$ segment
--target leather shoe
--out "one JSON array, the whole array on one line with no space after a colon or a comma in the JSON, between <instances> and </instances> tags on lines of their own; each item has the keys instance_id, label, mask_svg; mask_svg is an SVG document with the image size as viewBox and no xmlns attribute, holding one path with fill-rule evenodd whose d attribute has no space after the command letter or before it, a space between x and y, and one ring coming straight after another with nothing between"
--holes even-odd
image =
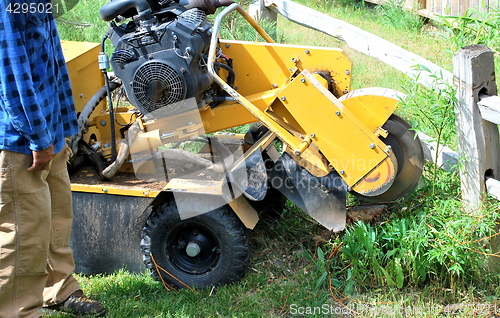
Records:
<instances>
[{"instance_id":1,"label":"leather shoe","mask_svg":"<svg viewBox=\"0 0 500 318\"><path fill-rule=\"evenodd\" d=\"M82 290L78 290L71 294L68 298L62 302L58 304L49 306L43 309L59 311L69 312L75 315L80 316L88 316L92 315L95 317L100 317L104 316L106 312L104 306L100 302L96 301L90 299L85 296Z\"/></svg>"}]
</instances>

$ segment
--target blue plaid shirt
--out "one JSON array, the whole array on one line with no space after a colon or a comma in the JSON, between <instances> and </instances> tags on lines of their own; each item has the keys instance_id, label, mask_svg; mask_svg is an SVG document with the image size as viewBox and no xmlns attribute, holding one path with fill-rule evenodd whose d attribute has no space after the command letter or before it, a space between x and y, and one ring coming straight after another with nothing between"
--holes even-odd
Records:
<instances>
[{"instance_id":1,"label":"blue plaid shirt","mask_svg":"<svg viewBox=\"0 0 500 318\"><path fill-rule=\"evenodd\" d=\"M42 10L32 13L18 13L8 12L8 2L19 2L46 3L45 0L0 0L0 149L32 155L32 151L39 151L53 145L55 153L61 151L65 144L65 137L71 136L77 132L77 125L75 109L71 90L70 81L53 15Z\"/></svg>"}]
</instances>

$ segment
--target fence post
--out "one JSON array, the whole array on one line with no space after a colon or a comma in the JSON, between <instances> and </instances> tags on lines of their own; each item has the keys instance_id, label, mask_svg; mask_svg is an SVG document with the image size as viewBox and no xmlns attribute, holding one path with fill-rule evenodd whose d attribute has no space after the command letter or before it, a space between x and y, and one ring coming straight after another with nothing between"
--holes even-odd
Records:
<instances>
[{"instance_id":1,"label":"fence post","mask_svg":"<svg viewBox=\"0 0 500 318\"><path fill-rule=\"evenodd\" d=\"M498 126L483 119L477 104L479 100L479 94L496 95L497 91L495 77L493 51L483 45L474 45L463 48L456 53L453 59L455 80L457 89L457 102L455 107L458 144L458 151L460 155L462 165L460 170L462 195L466 208L470 210L479 208L486 191L485 175L500 177L500 151Z\"/></svg>"}]
</instances>

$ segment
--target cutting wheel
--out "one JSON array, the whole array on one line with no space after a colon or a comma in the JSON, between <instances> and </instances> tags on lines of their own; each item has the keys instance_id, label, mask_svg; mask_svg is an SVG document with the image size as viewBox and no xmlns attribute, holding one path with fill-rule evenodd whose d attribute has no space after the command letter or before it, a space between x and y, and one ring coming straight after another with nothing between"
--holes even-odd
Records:
<instances>
[{"instance_id":1,"label":"cutting wheel","mask_svg":"<svg viewBox=\"0 0 500 318\"><path fill-rule=\"evenodd\" d=\"M421 142L409 124L401 118L395 115L392 115L382 127L389 132L387 138L381 137L381 140L387 145L391 146L397 161L398 168L394 182L388 190L381 194L376 196L365 196L355 192L352 193L362 200L373 202L385 202L394 200L403 196L413 189L419 181L422 173L424 158Z\"/></svg>"}]
</instances>

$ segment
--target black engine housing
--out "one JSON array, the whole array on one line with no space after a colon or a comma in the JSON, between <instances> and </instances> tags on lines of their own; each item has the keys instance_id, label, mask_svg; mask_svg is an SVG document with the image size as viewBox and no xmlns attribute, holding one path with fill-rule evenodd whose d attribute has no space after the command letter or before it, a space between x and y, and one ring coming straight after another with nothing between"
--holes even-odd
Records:
<instances>
[{"instance_id":1,"label":"black engine housing","mask_svg":"<svg viewBox=\"0 0 500 318\"><path fill-rule=\"evenodd\" d=\"M206 68L206 61L212 29L212 25L208 22L205 12L196 8L188 10L181 6L172 6L152 19L145 21L136 19L121 25L112 22L113 33L111 37L115 50L111 57L111 64L115 73L123 82L128 97L131 103L143 113L155 116L156 112L161 110L161 116L169 115L183 111L183 100L194 98L198 107L202 107L205 93L210 88L213 81Z\"/></svg>"}]
</instances>

